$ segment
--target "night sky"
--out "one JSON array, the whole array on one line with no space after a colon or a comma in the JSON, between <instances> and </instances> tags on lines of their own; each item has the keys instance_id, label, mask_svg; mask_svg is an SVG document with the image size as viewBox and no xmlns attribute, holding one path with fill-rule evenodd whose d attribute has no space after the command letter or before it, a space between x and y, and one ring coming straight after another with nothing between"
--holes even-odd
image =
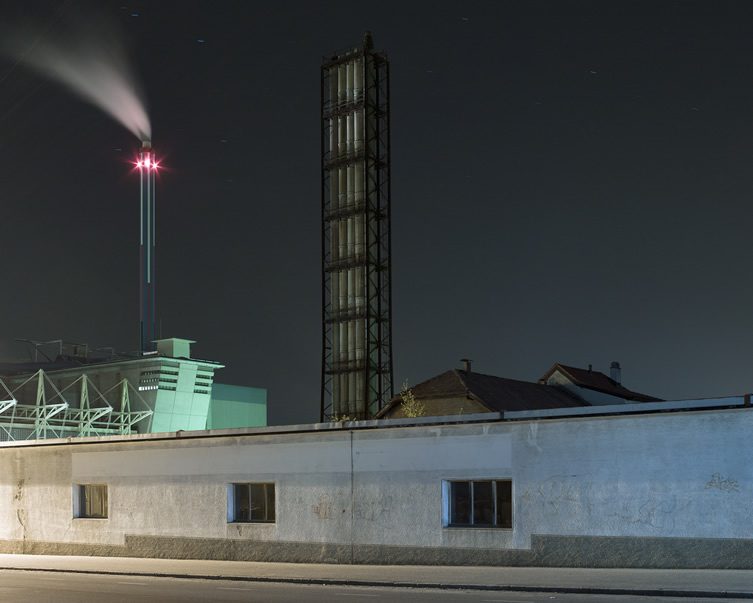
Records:
<instances>
[{"instance_id":1,"label":"night sky","mask_svg":"<svg viewBox=\"0 0 753 603\"><path fill-rule=\"evenodd\" d=\"M418 382L473 358L475 371L533 381L555 362L608 371L610 360L621 361L625 386L664 398L719 396L753 391L753 237L753 4L746 2L187 2L2 2L0 22L33 21L43 31L54 31L94 10L118 23L147 98L157 152L166 167L158 183L158 291L163 335L196 339L193 355L227 364L216 380L268 388L270 423L307 422L318 419L321 358L320 66L323 55L359 44L366 29L391 60L393 293L395 382ZM1 338L66 339L128 351L138 346L138 178L131 165L139 140L104 113L7 58L0 59Z\"/></svg>"}]
</instances>

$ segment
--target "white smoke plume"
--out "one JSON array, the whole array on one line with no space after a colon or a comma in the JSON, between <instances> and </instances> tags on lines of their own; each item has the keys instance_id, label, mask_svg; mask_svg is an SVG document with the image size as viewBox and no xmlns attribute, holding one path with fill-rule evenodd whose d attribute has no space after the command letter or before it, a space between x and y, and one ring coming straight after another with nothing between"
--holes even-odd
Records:
<instances>
[{"instance_id":1,"label":"white smoke plume","mask_svg":"<svg viewBox=\"0 0 753 603\"><path fill-rule=\"evenodd\" d=\"M64 33L57 30L40 33L25 29L0 32L4 38L2 46L6 53L22 64L63 85L85 100L102 109L141 140L151 140L151 127L144 100L128 62L124 48L116 29L109 22L89 20Z\"/></svg>"}]
</instances>

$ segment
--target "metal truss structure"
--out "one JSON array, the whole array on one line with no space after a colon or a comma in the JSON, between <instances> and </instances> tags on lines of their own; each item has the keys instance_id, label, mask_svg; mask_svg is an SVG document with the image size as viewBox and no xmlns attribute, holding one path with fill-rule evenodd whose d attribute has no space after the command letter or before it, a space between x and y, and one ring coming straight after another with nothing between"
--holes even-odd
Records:
<instances>
[{"instance_id":1,"label":"metal truss structure","mask_svg":"<svg viewBox=\"0 0 753 603\"><path fill-rule=\"evenodd\" d=\"M389 64L384 54L374 51L371 35L367 33L363 46L326 58L321 70L322 114L322 184L323 332L321 420L330 420L334 418L366 419L374 416L393 396L391 286L389 78Z\"/></svg>"},{"instance_id":2,"label":"metal truss structure","mask_svg":"<svg viewBox=\"0 0 753 603\"><path fill-rule=\"evenodd\" d=\"M85 373L60 390L42 369L29 376L0 379L0 441L94 436L99 435L126 435L132 433L134 426L150 417L153 412L126 378L107 390L101 393ZM136 410L132 409L132 400L142 408Z\"/></svg>"}]
</instances>

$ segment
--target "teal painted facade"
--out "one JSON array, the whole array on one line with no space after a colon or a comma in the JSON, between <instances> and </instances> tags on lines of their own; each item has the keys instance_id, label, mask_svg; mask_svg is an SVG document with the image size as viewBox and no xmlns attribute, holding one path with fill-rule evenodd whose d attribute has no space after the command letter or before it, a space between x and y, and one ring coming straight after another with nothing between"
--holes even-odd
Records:
<instances>
[{"instance_id":1,"label":"teal painted facade","mask_svg":"<svg viewBox=\"0 0 753 603\"><path fill-rule=\"evenodd\" d=\"M222 429L242 427L260 427L267 426L267 390L262 388L213 383L208 413L206 417L206 429Z\"/></svg>"},{"instance_id":2,"label":"teal painted facade","mask_svg":"<svg viewBox=\"0 0 753 603\"><path fill-rule=\"evenodd\" d=\"M38 371L2 377L7 383L0 381L0 418L0 441L11 440L77 437L92 435L122 435L267 426L267 391L262 388L214 384L214 375L223 365L213 361L191 358L191 340L175 338L157 340L157 350L134 357L121 358L56 369L56 363L41 364ZM29 409L46 418L43 422L35 418ZM9 396L14 396L14 404L8 405ZM21 410L16 414L16 403Z\"/></svg>"},{"instance_id":3,"label":"teal painted facade","mask_svg":"<svg viewBox=\"0 0 753 603\"><path fill-rule=\"evenodd\" d=\"M214 367L207 364L201 364L188 360L175 360L171 361L162 361L159 374L159 383L153 405L154 412L150 429L151 433L185 430L204 430L206 426L210 402Z\"/></svg>"}]
</instances>

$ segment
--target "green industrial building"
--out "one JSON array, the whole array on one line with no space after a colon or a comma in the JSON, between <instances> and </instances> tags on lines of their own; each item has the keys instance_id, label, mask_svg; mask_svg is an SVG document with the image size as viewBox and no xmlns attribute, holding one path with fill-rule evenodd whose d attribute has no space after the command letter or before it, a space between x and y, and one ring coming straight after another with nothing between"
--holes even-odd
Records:
<instances>
[{"instance_id":1,"label":"green industrial building","mask_svg":"<svg viewBox=\"0 0 753 603\"><path fill-rule=\"evenodd\" d=\"M267 426L267 394L266 389L215 383L215 372L225 367L217 362L193 358L191 354L191 340L171 338L156 341L157 350L138 355L92 360L83 355L61 353L53 361L0 365L0 440L13 440L141 433L152 433Z\"/></svg>"},{"instance_id":2,"label":"green industrial building","mask_svg":"<svg viewBox=\"0 0 753 603\"><path fill-rule=\"evenodd\" d=\"M267 426L267 391L261 388L215 383L213 385L206 425L206 429L224 429L245 426Z\"/></svg>"}]
</instances>

